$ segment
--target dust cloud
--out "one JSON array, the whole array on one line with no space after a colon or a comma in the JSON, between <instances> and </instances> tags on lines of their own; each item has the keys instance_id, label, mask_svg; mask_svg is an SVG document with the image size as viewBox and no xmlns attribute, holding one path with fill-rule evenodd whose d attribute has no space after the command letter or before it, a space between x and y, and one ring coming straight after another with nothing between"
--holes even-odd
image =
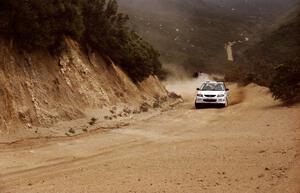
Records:
<instances>
[{"instance_id":1,"label":"dust cloud","mask_svg":"<svg viewBox=\"0 0 300 193\"><path fill-rule=\"evenodd\" d=\"M244 87L240 86L236 84L231 84L229 85L230 89L229 102L231 106L234 105L240 104L241 103L245 100L246 96L245 90Z\"/></svg>"},{"instance_id":2,"label":"dust cloud","mask_svg":"<svg viewBox=\"0 0 300 193\"><path fill-rule=\"evenodd\" d=\"M171 71L171 75L167 80L163 82L166 88L169 92L174 92L182 96L184 100L188 100L189 101L194 100L194 98L196 93L196 89L200 87L204 82L208 80L212 80L208 74L201 73L199 77L197 78L192 78L192 75L188 74L185 70L180 67L175 68L167 70Z\"/></svg>"},{"instance_id":3,"label":"dust cloud","mask_svg":"<svg viewBox=\"0 0 300 193\"><path fill-rule=\"evenodd\" d=\"M163 82L166 88L169 92L174 92L177 94L181 95L185 101L192 102L195 98L196 93L196 89L200 87L205 81L210 80L223 80L224 78L223 76L219 75L210 75L203 73L202 72L198 78L192 78L192 75L187 72L184 68L179 66L173 65L172 64L172 68L169 68L171 65L167 65L167 70L169 71L171 75L169 76L167 80ZM226 85L230 90L229 97L229 101L230 105L236 105L241 103L245 100L246 96L244 88L235 83L227 83Z\"/></svg>"}]
</instances>

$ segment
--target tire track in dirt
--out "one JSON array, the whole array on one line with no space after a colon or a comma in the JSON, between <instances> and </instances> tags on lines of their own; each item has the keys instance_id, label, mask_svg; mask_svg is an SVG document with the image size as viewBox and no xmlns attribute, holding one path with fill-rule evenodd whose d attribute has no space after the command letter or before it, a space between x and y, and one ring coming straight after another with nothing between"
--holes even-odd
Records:
<instances>
[{"instance_id":1,"label":"tire track in dirt","mask_svg":"<svg viewBox=\"0 0 300 193\"><path fill-rule=\"evenodd\" d=\"M193 192L215 193L224 192L238 192L263 193L267 192L280 193L288 186L292 190L296 190L298 182L293 180L299 175L297 169L299 165L299 141L296 140L299 133L299 119L300 111L299 107L286 108L273 101L266 89L254 85L244 88L240 88L235 85L230 85L232 96L236 104L223 109L216 109L212 108L197 110L192 109L193 101L189 100L170 111L162 113L161 115L114 130L72 140L60 141L60 145L54 141L41 148L37 147L31 149L37 153L42 152L41 157L32 156L25 150L18 148L9 152L0 152L7 162L1 164L2 169L0 191L6 193L14 193L19 191L48 193L57 192L140 192L151 193L164 191L170 193ZM26 162L34 162L39 159L38 165L18 168L19 164L13 164L10 160L14 158L16 162L25 156L29 157ZM11 157L5 158L5 154L10 154ZM10 170L10 166L17 166ZM288 193L299 193L294 191Z\"/></svg>"}]
</instances>

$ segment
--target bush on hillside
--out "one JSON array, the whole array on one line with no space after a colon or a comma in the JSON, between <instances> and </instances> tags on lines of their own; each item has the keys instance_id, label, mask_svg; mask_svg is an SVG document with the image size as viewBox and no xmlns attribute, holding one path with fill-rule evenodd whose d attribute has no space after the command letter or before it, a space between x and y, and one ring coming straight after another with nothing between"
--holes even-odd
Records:
<instances>
[{"instance_id":1,"label":"bush on hillside","mask_svg":"<svg viewBox=\"0 0 300 193\"><path fill-rule=\"evenodd\" d=\"M34 0L25 1L19 0L8 0L10 1L0 0L0 19L2 24L0 27L2 34L13 38L21 47L26 49L43 48L49 48L62 42L63 36L69 36L76 39L80 37L84 29L82 18L80 11L80 1L64 0L54 0L50 1Z\"/></svg>"},{"instance_id":2,"label":"bush on hillside","mask_svg":"<svg viewBox=\"0 0 300 193\"><path fill-rule=\"evenodd\" d=\"M285 64L278 65L275 70L275 74L273 77L270 87L271 92L272 92L275 99L280 99L288 103L295 102L300 99L300 58L296 58L296 59Z\"/></svg>"},{"instance_id":3,"label":"bush on hillside","mask_svg":"<svg viewBox=\"0 0 300 193\"><path fill-rule=\"evenodd\" d=\"M299 57L300 49L300 6L287 17L285 21L278 26L275 30L262 37L261 41L251 46L238 57L239 63L233 73L228 72L229 78L246 84L252 82L260 85L269 87L275 99L285 101L283 102L290 103L300 101L300 61Z\"/></svg>"},{"instance_id":4,"label":"bush on hillside","mask_svg":"<svg viewBox=\"0 0 300 193\"><path fill-rule=\"evenodd\" d=\"M117 63L123 68L134 81L141 81L151 74L161 75L161 64L159 60L159 54L151 45L146 42L134 32L129 30L126 25L129 18L125 15L118 13L118 6L116 0L109 1L106 6L102 0L86 0L83 4L84 25L86 26L84 37L89 44L96 49L100 50L111 57Z\"/></svg>"},{"instance_id":5,"label":"bush on hillside","mask_svg":"<svg viewBox=\"0 0 300 193\"><path fill-rule=\"evenodd\" d=\"M25 1L19 0L0 0L0 33L15 40L21 48L31 50L40 48L51 49L51 50L60 48L66 35L89 46L110 56L118 65L120 65L135 82L141 81L153 74L162 75L161 65L158 52L150 45L139 37L136 33L131 31L127 26L128 16L119 12L116 0L81 0L51 0L47 1L41 0L29 0Z\"/></svg>"}]
</instances>

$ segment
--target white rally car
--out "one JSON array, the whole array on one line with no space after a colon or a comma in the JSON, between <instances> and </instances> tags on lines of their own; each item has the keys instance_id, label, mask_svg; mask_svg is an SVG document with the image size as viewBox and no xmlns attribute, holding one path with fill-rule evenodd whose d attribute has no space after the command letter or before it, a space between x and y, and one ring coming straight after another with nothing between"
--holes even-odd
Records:
<instances>
[{"instance_id":1,"label":"white rally car","mask_svg":"<svg viewBox=\"0 0 300 193\"><path fill-rule=\"evenodd\" d=\"M197 93L195 101L195 105L196 109L198 109L202 107L203 105L208 104L217 104L222 106L223 107L229 106L228 105L229 89L227 89L224 82L209 81L205 81L200 88L197 88Z\"/></svg>"}]
</instances>

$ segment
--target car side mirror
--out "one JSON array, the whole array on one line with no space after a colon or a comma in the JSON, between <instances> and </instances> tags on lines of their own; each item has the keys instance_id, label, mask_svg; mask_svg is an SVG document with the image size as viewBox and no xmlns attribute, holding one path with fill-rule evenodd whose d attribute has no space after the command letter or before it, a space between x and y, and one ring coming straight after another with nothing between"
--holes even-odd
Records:
<instances>
[{"instance_id":1,"label":"car side mirror","mask_svg":"<svg viewBox=\"0 0 300 193\"><path fill-rule=\"evenodd\" d=\"M197 91L200 91L200 88L197 88Z\"/></svg>"}]
</instances>

